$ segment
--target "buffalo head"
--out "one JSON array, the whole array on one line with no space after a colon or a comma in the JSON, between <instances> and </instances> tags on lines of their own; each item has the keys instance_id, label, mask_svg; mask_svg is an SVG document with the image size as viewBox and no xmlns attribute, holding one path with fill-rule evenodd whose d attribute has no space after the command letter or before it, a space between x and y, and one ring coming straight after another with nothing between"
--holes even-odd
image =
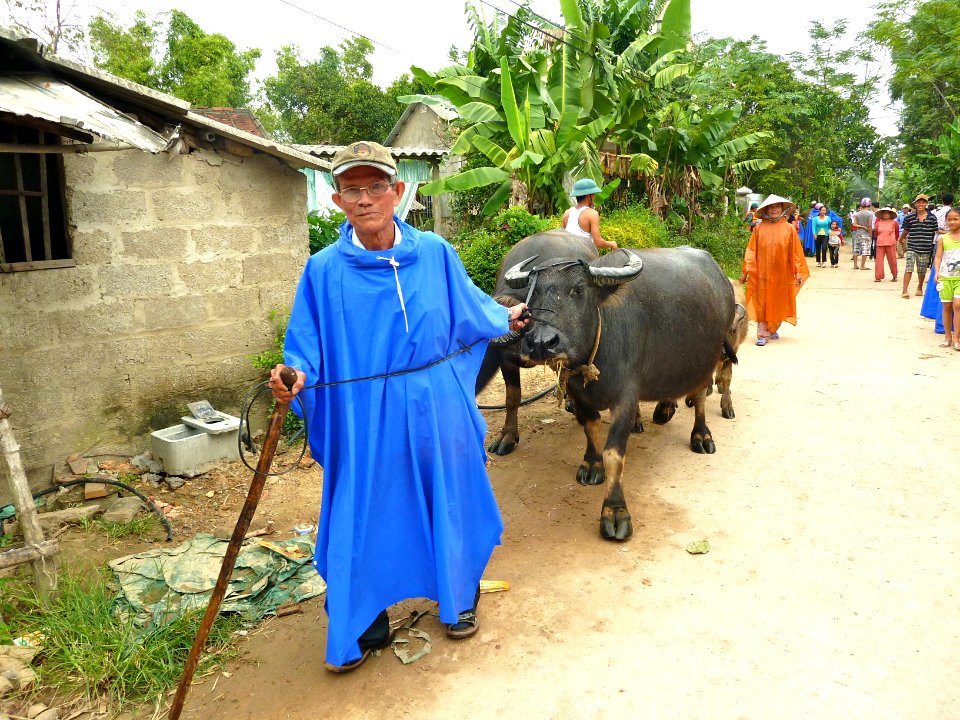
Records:
<instances>
[{"instance_id":1,"label":"buffalo head","mask_svg":"<svg viewBox=\"0 0 960 720\"><path fill-rule=\"evenodd\" d=\"M620 285L635 278L642 271L642 261L638 254L622 248L621 251L589 263L582 260L556 259L542 265L525 269L536 258L530 258L511 267L505 275L506 284L515 289L531 287L527 302L535 321L523 338L520 349L521 355L535 361L563 360L571 367L585 363L593 352L598 322L598 307L612 298L617 292ZM625 257L625 263L615 263Z\"/></svg>"}]
</instances>

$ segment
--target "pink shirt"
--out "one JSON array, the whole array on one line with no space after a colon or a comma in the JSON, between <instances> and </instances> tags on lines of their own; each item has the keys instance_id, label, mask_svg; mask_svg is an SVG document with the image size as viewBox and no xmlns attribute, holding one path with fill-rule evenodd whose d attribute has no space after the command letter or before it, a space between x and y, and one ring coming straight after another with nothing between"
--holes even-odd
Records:
<instances>
[{"instance_id":1,"label":"pink shirt","mask_svg":"<svg viewBox=\"0 0 960 720\"><path fill-rule=\"evenodd\" d=\"M895 245L900 233L900 229L898 223L894 219L881 220L877 219L875 225L877 236L877 246L891 246Z\"/></svg>"}]
</instances>

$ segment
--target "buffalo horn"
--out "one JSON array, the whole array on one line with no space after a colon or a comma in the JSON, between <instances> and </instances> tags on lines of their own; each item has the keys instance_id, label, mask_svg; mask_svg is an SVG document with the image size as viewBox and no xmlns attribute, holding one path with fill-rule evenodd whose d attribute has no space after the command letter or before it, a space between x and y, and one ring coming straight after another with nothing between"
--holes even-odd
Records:
<instances>
[{"instance_id":1,"label":"buffalo horn","mask_svg":"<svg viewBox=\"0 0 960 720\"><path fill-rule=\"evenodd\" d=\"M506 285L512 289L520 289L526 287L529 281L530 271L525 271L522 268L530 263L539 256L535 255L512 266L505 274L504 279Z\"/></svg>"},{"instance_id":2,"label":"buffalo horn","mask_svg":"<svg viewBox=\"0 0 960 720\"><path fill-rule=\"evenodd\" d=\"M628 261L623 267L598 267L591 264L589 270L594 285L617 285L632 280L642 271L643 263L639 255L627 249L620 249L627 255Z\"/></svg>"}]
</instances>

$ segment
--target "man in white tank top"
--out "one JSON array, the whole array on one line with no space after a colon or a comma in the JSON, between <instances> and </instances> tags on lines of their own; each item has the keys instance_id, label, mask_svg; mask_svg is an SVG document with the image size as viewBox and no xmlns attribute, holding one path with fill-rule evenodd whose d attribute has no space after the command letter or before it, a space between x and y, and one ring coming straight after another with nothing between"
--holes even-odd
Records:
<instances>
[{"instance_id":1,"label":"man in white tank top","mask_svg":"<svg viewBox=\"0 0 960 720\"><path fill-rule=\"evenodd\" d=\"M594 195L602 191L591 178L585 178L577 181L574 185L572 193L577 202L576 206L567 210L564 214L562 220L562 227L569 232L578 236L591 239L597 248L618 249L617 243L603 239L599 229L599 214L594 208Z\"/></svg>"}]
</instances>

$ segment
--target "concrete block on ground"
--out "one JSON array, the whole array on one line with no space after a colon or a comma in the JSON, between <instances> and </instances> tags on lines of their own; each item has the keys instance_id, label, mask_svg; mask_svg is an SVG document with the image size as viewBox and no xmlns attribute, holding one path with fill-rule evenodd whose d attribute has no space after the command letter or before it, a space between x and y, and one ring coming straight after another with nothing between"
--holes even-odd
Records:
<instances>
[{"instance_id":1,"label":"concrete block on ground","mask_svg":"<svg viewBox=\"0 0 960 720\"><path fill-rule=\"evenodd\" d=\"M86 483L83 485L84 491L84 500L92 500L107 497L110 493L107 485L103 483Z\"/></svg>"},{"instance_id":2,"label":"concrete block on ground","mask_svg":"<svg viewBox=\"0 0 960 720\"><path fill-rule=\"evenodd\" d=\"M168 427L151 433L152 450L154 458L162 462L166 474L187 477L193 477L206 471L213 464L221 460L235 457L237 453L238 430L217 434L213 434L181 424Z\"/></svg>"},{"instance_id":3,"label":"concrete block on ground","mask_svg":"<svg viewBox=\"0 0 960 720\"><path fill-rule=\"evenodd\" d=\"M123 524L131 522L143 507L143 502L137 497L130 496L118 498L106 507L102 519L108 522L120 523Z\"/></svg>"}]
</instances>

